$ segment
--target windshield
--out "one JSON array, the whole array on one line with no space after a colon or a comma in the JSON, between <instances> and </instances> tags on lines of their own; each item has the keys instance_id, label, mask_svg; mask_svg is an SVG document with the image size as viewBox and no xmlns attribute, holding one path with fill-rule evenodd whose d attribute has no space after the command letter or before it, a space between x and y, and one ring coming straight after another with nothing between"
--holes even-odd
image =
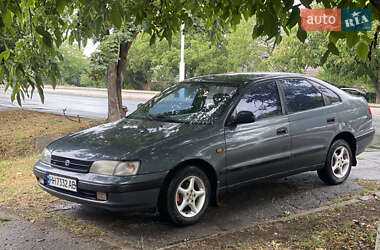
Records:
<instances>
[{"instance_id":1,"label":"windshield","mask_svg":"<svg viewBox=\"0 0 380 250\"><path fill-rule=\"evenodd\" d=\"M148 102L131 115L132 118L146 118L171 122L190 122L209 123L213 121L213 119L222 113L230 102L233 96L236 92L236 87L224 85L195 83L181 83L165 91Z\"/></svg>"}]
</instances>

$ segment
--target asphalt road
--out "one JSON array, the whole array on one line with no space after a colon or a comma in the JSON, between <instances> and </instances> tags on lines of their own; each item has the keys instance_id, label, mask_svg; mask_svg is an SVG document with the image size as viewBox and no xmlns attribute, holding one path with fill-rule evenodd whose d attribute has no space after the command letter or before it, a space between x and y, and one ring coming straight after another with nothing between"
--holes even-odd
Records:
<instances>
[{"instance_id":1,"label":"asphalt road","mask_svg":"<svg viewBox=\"0 0 380 250\"><path fill-rule=\"evenodd\" d=\"M108 107L106 98L93 97L69 95L51 94L45 93L45 102L43 105L41 102L38 94L34 94L32 99L26 99L22 104L22 108L25 109L51 113L63 115L63 109L66 109L66 114L72 116L78 116L88 118L107 118ZM0 110L3 110L13 108L19 108L18 104L10 102L10 93L4 93L0 88ZM134 111L137 107L137 105L142 101L130 100L123 100L123 105L128 107L128 113Z\"/></svg>"},{"instance_id":2,"label":"asphalt road","mask_svg":"<svg viewBox=\"0 0 380 250\"><path fill-rule=\"evenodd\" d=\"M373 125L376 131L375 132L375 136L374 140L373 140L371 145L376 147L376 148L380 149L380 116L374 116L373 119ZM379 107L378 109L380 109Z\"/></svg>"}]
</instances>

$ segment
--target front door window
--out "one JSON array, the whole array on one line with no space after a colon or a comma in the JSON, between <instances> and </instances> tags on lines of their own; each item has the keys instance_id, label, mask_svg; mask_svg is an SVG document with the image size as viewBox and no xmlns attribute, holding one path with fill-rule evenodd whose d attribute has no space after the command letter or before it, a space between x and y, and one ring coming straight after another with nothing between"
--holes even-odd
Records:
<instances>
[{"instance_id":1,"label":"front door window","mask_svg":"<svg viewBox=\"0 0 380 250\"><path fill-rule=\"evenodd\" d=\"M242 111L248 111L252 112L255 117L255 121L262 119L280 115L282 114L281 103L279 95L277 86L275 82L256 83L242 98L238 104L235 110L236 114Z\"/></svg>"}]
</instances>

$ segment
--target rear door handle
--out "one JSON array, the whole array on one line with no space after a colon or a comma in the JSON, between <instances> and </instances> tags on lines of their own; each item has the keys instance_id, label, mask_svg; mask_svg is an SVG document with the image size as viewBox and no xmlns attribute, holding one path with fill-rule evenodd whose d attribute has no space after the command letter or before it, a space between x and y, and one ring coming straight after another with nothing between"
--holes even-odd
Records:
<instances>
[{"instance_id":1,"label":"rear door handle","mask_svg":"<svg viewBox=\"0 0 380 250\"><path fill-rule=\"evenodd\" d=\"M287 128L283 127L278 129L277 130L277 135L282 135L287 134Z\"/></svg>"},{"instance_id":2,"label":"rear door handle","mask_svg":"<svg viewBox=\"0 0 380 250\"><path fill-rule=\"evenodd\" d=\"M335 117L331 117L333 118L328 118L327 121L327 123L334 123L335 121Z\"/></svg>"}]
</instances>

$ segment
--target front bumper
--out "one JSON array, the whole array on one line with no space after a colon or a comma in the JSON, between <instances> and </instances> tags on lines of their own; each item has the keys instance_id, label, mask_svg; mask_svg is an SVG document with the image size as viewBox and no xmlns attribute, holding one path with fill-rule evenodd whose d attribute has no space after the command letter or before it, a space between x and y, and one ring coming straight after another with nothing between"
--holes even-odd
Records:
<instances>
[{"instance_id":1,"label":"front bumper","mask_svg":"<svg viewBox=\"0 0 380 250\"><path fill-rule=\"evenodd\" d=\"M80 173L54 168L40 161L34 165L34 173L37 179L43 178L45 184L38 183L41 188L53 195L62 199L103 208L110 210L138 210L156 208L161 186L168 172L161 172L157 173L123 177L111 176L107 176L90 173ZM53 187L46 184L46 177L47 173L70 178L77 180L77 192L73 192ZM103 192L107 193L107 201L97 200L96 192Z\"/></svg>"}]
</instances>

